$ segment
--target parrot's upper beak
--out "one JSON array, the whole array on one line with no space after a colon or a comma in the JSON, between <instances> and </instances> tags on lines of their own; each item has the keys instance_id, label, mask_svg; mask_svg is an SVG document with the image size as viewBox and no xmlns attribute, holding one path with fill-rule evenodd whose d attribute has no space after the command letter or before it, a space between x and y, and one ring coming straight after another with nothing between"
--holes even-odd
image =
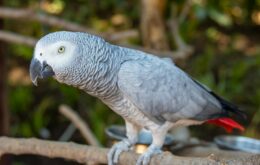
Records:
<instances>
[{"instance_id":1,"label":"parrot's upper beak","mask_svg":"<svg viewBox=\"0 0 260 165\"><path fill-rule=\"evenodd\" d=\"M42 65L40 61L34 58L33 58L30 65L30 76L33 83L33 84L37 86L37 79L39 78L44 79L55 75L55 74L51 66L50 66L44 61L43 61Z\"/></svg>"}]
</instances>

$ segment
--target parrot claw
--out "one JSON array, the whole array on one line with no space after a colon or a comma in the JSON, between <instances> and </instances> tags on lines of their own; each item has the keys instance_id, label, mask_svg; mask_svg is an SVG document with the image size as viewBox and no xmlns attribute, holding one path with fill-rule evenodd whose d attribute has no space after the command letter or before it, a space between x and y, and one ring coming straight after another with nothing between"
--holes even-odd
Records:
<instances>
[{"instance_id":1,"label":"parrot claw","mask_svg":"<svg viewBox=\"0 0 260 165\"><path fill-rule=\"evenodd\" d=\"M159 154L162 153L161 149L159 149L161 148L153 145L149 146L149 147L146 152L141 155L138 159L136 165L148 165L153 155Z\"/></svg>"},{"instance_id":2,"label":"parrot claw","mask_svg":"<svg viewBox=\"0 0 260 165\"><path fill-rule=\"evenodd\" d=\"M114 165L118 163L119 157L121 153L125 151L129 151L131 146L131 145L126 138L125 140L123 140L113 145L109 152L107 156L108 158L108 165Z\"/></svg>"}]
</instances>

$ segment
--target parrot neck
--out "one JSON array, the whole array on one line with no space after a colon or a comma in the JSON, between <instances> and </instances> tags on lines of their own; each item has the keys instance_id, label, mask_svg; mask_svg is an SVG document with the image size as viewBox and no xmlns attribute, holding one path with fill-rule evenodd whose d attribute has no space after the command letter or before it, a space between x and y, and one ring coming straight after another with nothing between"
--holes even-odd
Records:
<instances>
[{"instance_id":1,"label":"parrot neck","mask_svg":"<svg viewBox=\"0 0 260 165\"><path fill-rule=\"evenodd\" d=\"M99 48L93 49L96 52L91 52L91 59L86 59L82 66L79 67L86 69L80 73L78 77L79 80L73 86L77 87L82 90L91 95L97 97L105 102L108 100L115 100L116 95L118 95L117 78L118 73L122 64L123 63L130 60L136 60L140 57L141 52L136 53L136 50L126 48L114 45L106 43L99 44ZM139 56L136 56L137 53Z\"/></svg>"},{"instance_id":2,"label":"parrot neck","mask_svg":"<svg viewBox=\"0 0 260 165\"><path fill-rule=\"evenodd\" d=\"M101 100L112 99L115 94L116 96L117 90L117 74L120 68L121 64L123 60L123 56L120 52L120 47L112 45L106 45L94 52L93 59L89 60L87 65L91 67L86 67L86 71L84 71L84 75L81 76L86 78L80 83L76 86L89 94L96 97L100 98ZM105 43L108 44L110 43Z\"/></svg>"}]
</instances>

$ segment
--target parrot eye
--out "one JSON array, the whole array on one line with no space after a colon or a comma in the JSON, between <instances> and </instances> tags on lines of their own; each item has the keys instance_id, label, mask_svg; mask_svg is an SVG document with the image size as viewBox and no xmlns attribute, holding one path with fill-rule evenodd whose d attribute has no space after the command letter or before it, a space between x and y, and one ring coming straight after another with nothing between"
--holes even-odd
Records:
<instances>
[{"instance_id":1,"label":"parrot eye","mask_svg":"<svg viewBox=\"0 0 260 165\"><path fill-rule=\"evenodd\" d=\"M65 51L65 47L64 46L60 46L58 50L58 53L64 53Z\"/></svg>"}]
</instances>

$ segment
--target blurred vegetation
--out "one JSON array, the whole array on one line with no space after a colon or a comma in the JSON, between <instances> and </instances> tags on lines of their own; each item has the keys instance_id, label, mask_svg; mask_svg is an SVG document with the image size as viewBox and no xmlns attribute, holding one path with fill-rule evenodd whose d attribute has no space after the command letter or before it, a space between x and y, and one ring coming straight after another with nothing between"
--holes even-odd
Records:
<instances>
[{"instance_id":1,"label":"blurred vegetation","mask_svg":"<svg viewBox=\"0 0 260 165\"><path fill-rule=\"evenodd\" d=\"M181 34L184 40L195 48L195 52L181 67L192 76L205 84L224 97L235 103L247 112L248 116L248 121L242 121L248 129L242 134L256 138L260 138L260 45L260 0L232 0L228 1L208 0L193 0L191 8L187 16L186 20L182 22L180 26ZM8 81L9 101L8 105L11 115L11 131L9 135L19 137L37 137L57 140L68 126L69 121L59 114L57 110L60 104L65 103L77 110L79 114L83 117L101 142L105 144L107 140L103 129L112 124L123 124L123 120L98 100L72 87L60 84L52 79L45 82L41 82L38 87L33 86L29 80L28 69L29 63L33 53L33 49L22 45L13 44L9 44L5 54L8 54ZM130 29L139 29L140 21L140 2L136 0L76 0L72 1L66 0L46 0L42 1L30 0L5 0L5 7L30 8L38 9L38 12L45 12L77 23L94 29L99 32L106 31L117 31ZM36 22L27 22L23 20L5 20L5 29L11 31L38 38L52 31L61 30L57 28L44 26ZM218 134L224 134L224 130L213 126L204 126L200 127L192 127L192 132L197 136L204 139L211 139ZM166 5L165 20L170 19L171 7L174 4L176 10L180 10L184 6L184 1L178 0L177 1L169 0ZM79 134L74 134L73 140L79 142L85 142ZM141 38L128 41L134 44L141 44ZM174 49L174 43L170 43L171 48ZM200 130L207 130L207 134L205 137L205 132ZM38 6L42 2L41 8Z\"/></svg>"}]
</instances>

